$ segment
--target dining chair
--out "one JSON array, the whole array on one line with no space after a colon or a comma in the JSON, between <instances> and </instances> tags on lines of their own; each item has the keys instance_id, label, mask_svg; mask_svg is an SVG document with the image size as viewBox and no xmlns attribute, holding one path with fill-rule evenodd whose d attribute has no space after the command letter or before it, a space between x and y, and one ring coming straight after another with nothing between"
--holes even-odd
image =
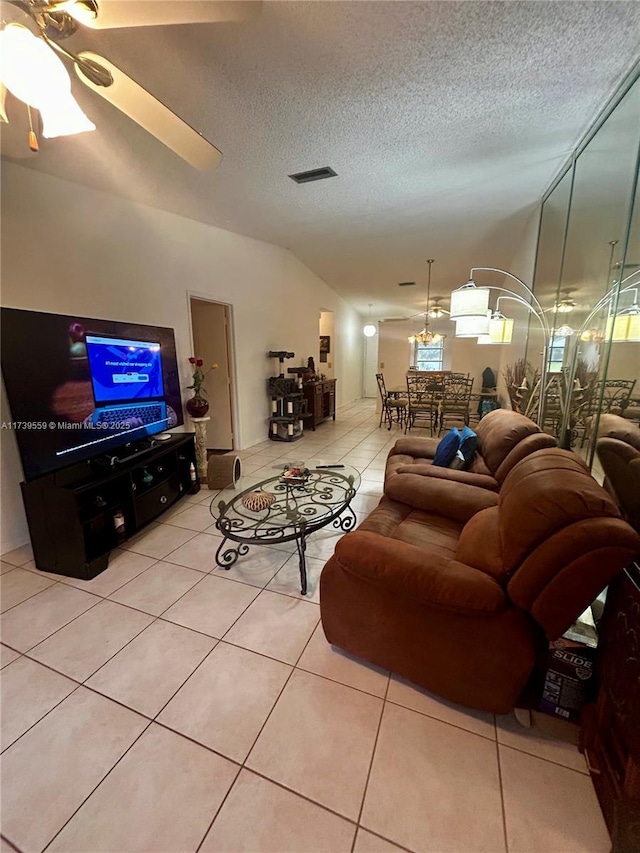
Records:
<instances>
[{"instance_id":1,"label":"dining chair","mask_svg":"<svg viewBox=\"0 0 640 853\"><path fill-rule=\"evenodd\" d=\"M443 393L443 380L441 376L435 374L431 376L415 376L407 375L408 416L405 425L405 433L412 428L420 421L427 422L432 436L438 422L441 401Z\"/></svg>"},{"instance_id":2,"label":"dining chair","mask_svg":"<svg viewBox=\"0 0 640 853\"><path fill-rule=\"evenodd\" d=\"M445 423L452 420L463 421L465 425L469 425L469 416L470 400L473 383L473 378L458 376L444 378L442 401L439 415L438 436L442 430Z\"/></svg>"},{"instance_id":3,"label":"dining chair","mask_svg":"<svg viewBox=\"0 0 640 853\"><path fill-rule=\"evenodd\" d=\"M584 427L581 444L581 448L589 438L590 439L597 413L604 414L613 414L623 416L625 411L629 404L637 381L633 379L601 379L596 382L591 395L583 413Z\"/></svg>"},{"instance_id":4,"label":"dining chair","mask_svg":"<svg viewBox=\"0 0 640 853\"><path fill-rule=\"evenodd\" d=\"M390 430L394 421L395 414L395 421L402 426L405 424L407 417L408 400L403 397L398 397L387 391L383 374L377 373L376 378L381 399L381 413L379 427L380 428L384 419L388 429Z\"/></svg>"}]
</instances>

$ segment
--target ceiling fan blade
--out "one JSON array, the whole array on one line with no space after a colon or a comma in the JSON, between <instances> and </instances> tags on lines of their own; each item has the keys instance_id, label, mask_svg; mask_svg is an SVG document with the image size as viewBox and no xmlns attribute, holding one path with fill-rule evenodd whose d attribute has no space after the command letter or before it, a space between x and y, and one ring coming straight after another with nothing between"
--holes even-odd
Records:
<instances>
[{"instance_id":1,"label":"ceiling fan blade","mask_svg":"<svg viewBox=\"0 0 640 853\"><path fill-rule=\"evenodd\" d=\"M261 0L98 0L98 15L93 19L81 18L81 22L94 29L100 29L196 23L209 23L244 20L260 13L262 4Z\"/></svg>"},{"instance_id":2,"label":"ceiling fan blade","mask_svg":"<svg viewBox=\"0 0 640 853\"><path fill-rule=\"evenodd\" d=\"M81 66L76 65L76 73L85 84L136 122L191 165L200 170L210 170L216 168L222 160L222 153L199 133L190 126L141 86L104 58L91 52L82 52L78 55L81 60L91 60L109 71L113 78L113 83L107 87L98 85L83 73Z\"/></svg>"}]
</instances>

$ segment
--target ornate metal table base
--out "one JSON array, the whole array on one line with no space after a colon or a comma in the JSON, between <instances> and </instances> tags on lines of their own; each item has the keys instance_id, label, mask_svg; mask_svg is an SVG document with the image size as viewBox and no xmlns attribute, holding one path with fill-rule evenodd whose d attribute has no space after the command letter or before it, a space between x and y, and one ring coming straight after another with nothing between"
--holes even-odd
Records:
<instances>
[{"instance_id":1,"label":"ornate metal table base","mask_svg":"<svg viewBox=\"0 0 640 853\"><path fill-rule=\"evenodd\" d=\"M242 543L234 543L237 547L232 546L228 547L224 550L228 541L225 537L216 551L215 560L217 565L225 570L229 570L237 561L238 557L246 555L249 551L249 545ZM299 559L299 566L301 586L301 595L307 595L306 555L306 534L303 526L299 536L295 538L296 547ZM347 518L344 522L349 525L344 527L337 523L342 520L338 519L334 520L334 526L347 530L352 528L356 519L355 515L351 509L353 520Z\"/></svg>"},{"instance_id":2,"label":"ornate metal table base","mask_svg":"<svg viewBox=\"0 0 640 853\"><path fill-rule=\"evenodd\" d=\"M218 502L218 513L214 514L213 503L210 509L223 538L216 551L215 563L227 571L236 564L238 558L247 554L251 545L276 545L286 542L295 541L299 562L301 594L307 595L306 543L309 535L331 523L334 528L347 532L355 527L358 519L349 504L355 495L359 476L357 470L345 467L339 470L311 470L303 483L284 482L281 476L273 477L256 484L234 496L230 502ZM243 505L242 499L248 491L267 491L275 498L261 510L253 510Z\"/></svg>"}]
</instances>

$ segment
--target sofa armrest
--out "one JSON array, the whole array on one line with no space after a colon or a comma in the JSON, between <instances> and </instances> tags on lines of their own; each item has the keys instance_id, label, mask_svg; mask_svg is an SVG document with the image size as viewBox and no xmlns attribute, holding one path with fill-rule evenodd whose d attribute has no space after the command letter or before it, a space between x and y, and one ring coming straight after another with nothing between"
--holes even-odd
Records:
<instances>
[{"instance_id":1,"label":"sofa armrest","mask_svg":"<svg viewBox=\"0 0 640 853\"><path fill-rule=\"evenodd\" d=\"M385 494L392 499L418 509L436 513L451 519L465 523L479 511L498 504L498 494L488 489L451 480L411 473L398 473L387 480L384 487Z\"/></svg>"},{"instance_id":2,"label":"sofa armrest","mask_svg":"<svg viewBox=\"0 0 640 853\"><path fill-rule=\"evenodd\" d=\"M415 458L422 458L431 459L435 456L440 439L421 437L404 437L397 440L394 446L391 450L389 456L397 454L406 455Z\"/></svg>"},{"instance_id":3,"label":"sofa armrest","mask_svg":"<svg viewBox=\"0 0 640 853\"><path fill-rule=\"evenodd\" d=\"M422 476L426 476L476 486L494 491L497 491L499 486L498 482L495 478L488 475L475 473L469 471L452 469L433 465L427 462L421 462L419 461L412 464L402 466L396 469L396 473L418 474Z\"/></svg>"},{"instance_id":4,"label":"sofa armrest","mask_svg":"<svg viewBox=\"0 0 640 853\"><path fill-rule=\"evenodd\" d=\"M428 606L455 612L473 613L477 615L498 613L506 609L507 601L504 591L493 578L474 568L425 549L371 532L356 531L342 536L336 547L334 557L343 570L357 576L363 580L385 588L389 593L400 596L414 602L418 601Z\"/></svg>"}]
</instances>

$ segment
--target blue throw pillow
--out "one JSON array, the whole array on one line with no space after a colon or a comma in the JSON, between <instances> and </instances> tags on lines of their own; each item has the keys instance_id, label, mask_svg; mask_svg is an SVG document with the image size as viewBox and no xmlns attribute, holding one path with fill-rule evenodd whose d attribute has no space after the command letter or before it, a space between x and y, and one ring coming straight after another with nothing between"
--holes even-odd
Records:
<instances>
[{"instance_id":1,"label":"blue throw pillow","mask_svg":"<svg viewBox=\"0 0 640 853\"><path fill-rule=\"evenodd\" d=\"M443 467L448 467L455 457L460 445L460 432L455 428L450 430L448 434L439 442L435 456L432 463L434 466Z\"/></svg>"},{"instance_id":2,"label":"blue throw pillow","mask_svg":"<svg viewBox=\"0 0 640 853\"><path fill-rule=\"evenodd\" d=\"M478 446L477 434L466 425L460 433L460 442L457 454L462 456L464 460L463 469L468 467L472 461Z\"/></svg>"}]
</instances>

